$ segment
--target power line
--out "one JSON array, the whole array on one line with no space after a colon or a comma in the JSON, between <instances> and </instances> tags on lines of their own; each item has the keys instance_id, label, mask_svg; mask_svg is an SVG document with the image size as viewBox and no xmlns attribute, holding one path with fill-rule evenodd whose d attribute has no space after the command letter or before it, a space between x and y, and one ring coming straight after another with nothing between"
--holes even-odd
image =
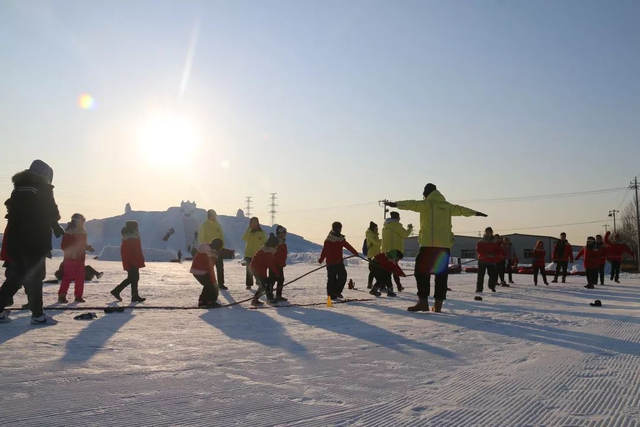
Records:
<instances>
[{"instance_id":1,"label":"power line","mask_svg":"<svg viewBox=\"0 0 640 427\"><path fill-rule=\"evenodd\" d=\"M615 188L598 190L593 190L581 192L551 194L531 196L521 196L500 198L486 199L459 200L455 200L454 203L472 203L493 202L497 203L502 202L510 202L519 201L538 200L560 198L577 197L579 196L594 195L606 193L623 191L628 190L628 187Z\"/></svg>"},{"instance_id":2,"label":"power line","mask_svg":"<svg viewBox=\"0 0 640 427\"><path fill-rule=\"evenodd\" d=\"M356 204L339 206L327 207L311 208L307 209L291 210L280 211L280 213L294 213L307 212L320 211L337 209L341 209L358 207L376 204L379 203L376 201L374 202L369 202Z\"/></svg>"},{"instance_id":3,"label":"power line","mask_svg":"<svg viewBox=\"0 0 640 427\"><path fill-rule=\"evenodd\" d=\"M523 230L538 229L549 228L570 226L577 225L581 225L599 223L612 221L608 219L603 219L601 220L591 221L574 223L570 223L550 225L538 226L532 226L515 228L495 229L493 231L514 231ZM477 229L472 231L468 231L456 232L456 234L471 233L477 233Z\"/></svg>"},{"instance_id":4,"label":"power line","mask_svg":"<svg viewBox=\"0 0 640 427\"><path fill-rule=\"evenodd\" d=\"M631 186L629 186L626 191L621 202L617 208L615 209L618 210L621 208L629 194L630 194Z\"/></svg>"}]
</instances>

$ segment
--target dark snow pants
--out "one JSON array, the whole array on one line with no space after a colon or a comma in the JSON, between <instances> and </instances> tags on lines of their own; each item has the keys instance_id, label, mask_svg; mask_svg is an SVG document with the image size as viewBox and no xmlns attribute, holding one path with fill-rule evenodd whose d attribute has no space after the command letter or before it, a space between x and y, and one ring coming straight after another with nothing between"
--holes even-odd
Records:
<instances>
[{"instance_id":1,"label":"dark snow pants","mask_svg":"<svg viewBox=\"0 0 640 427\"><path fill-rule=\"evenodd\" d=\"M120 283L113 291L119 294L128 286L131 285L131 294L132 298L138 298L139 296L138 290L139 274L139 268L133 268L127 271L127 278Z\"/></svg>"},{"instance_id":2,"label":"dark snow pants","mask_svg":"<svg viewBox=\"0 0 640 427\"><path fill-rule=\"evenodd\" d=\"M385 290L389 292L393 291L393 287L391 279L392 277L392 273L385 270L376 262L369 263L369 268L370 274L373 274L375 279L376 283L373 288L375 290Z\"/></svg>"},{"instance_id":3,"label":"dark snow pants","mask_svg":"<svg viewBox=\"0 0 640 427\"><path fill-rule=\"evenodd\" d=\"M598 271L601 285L604 285L605 271L605 264L603 264L598 266Z\"/></svg>"},{"instance_id":4,"label":"dark snow pants","mask_svg":"<svg viewBox=\"0 0 640 427\"><path fill-rule=\"evenodd\" d=\"M197 275L195 274L193 275L196 279L203 287L202 291L199 297L198 302L199 305L208 305L212 303L217 301L219 293L218 289L218 285L213 282L209 274L201 275Z\"/></svg>"},{"instance_id":5,"label":"dark snow pants","mask_svg":"<svg viewBox=\"0 0 640 427\"><path fill-rule=\"evenodd\" d=\"M619 279L620 270L621 262L612 260L610 261L611 267L611 273L610 280L613 280L618 281Z\"/></svg>"},{"instance_id":6,"label":"dark snow pants","mask_svg":"<svg viewBox=\"0 0 640 427\"><path fill-rule=\"evenodd\" d=\"M547 281L545 267L538 267L534 266L533 269L534 280L534 284L537 284L538 280L538 273L540 273L543 279L543 281L546 285Z\"/></svg>"},{"instance_id":7,"label":"dark snow pants","mask_svg":"<svg viewBox=\"0 0 640 427\"><path fill-rule=\"evenodd\" d=\"M421 247L415 261L415 275L418 291L418 297L426 299L430 293L430 282L431 274L435 274L435 281L434 300L446 300L448 276L448 268L450 256L450 248L426 247Z\"/></svg>"},{"instance_id":8,"label":"dark snow pants","mask_svg":"<svg viewBox=\"0 0 640 427\"><path fill-rule=\"evenodd\" d=\"M284 282L284 276L282 267L277 267L275 272L270 269L269 273L270 286L273 291L274 284L276 287L276 296L281 298Z\"/></svg>"},{"instance_id":9,"label":"dark snow pants","mask_svg":"<svg viewBox=\"0 0 640 427\"><path fill-rule=\"evenodd\" d=\"M244 260L246 264L246 287L250 288L251 287L252 287L254 283L254 279L253 275L250 270L250 266L252 259L252 258L245 257Z\"/></svg>"},{"instance_id":10,"label":"dark snow pants","mask_svg":"<svg viewBox=\"0 0 640 427\"><path fill-rule=\"evenodd\" d=\"M25 257L11 261L11 270L6 280L0 289L0 311L13 303L13 297L23 284L27 295L29 307L32 313L32 317L40 317L43 313L43 299L42 295L43 281L46 275L45 257L38 258Z\"/></svg>"},{"instance_id":11,"label":"dark snow pants","mask_svg":"<svg viewBox=\"0 0 640 427\"><path fill-rule=\"evenodd\" d=\"M506 283L505 280L506 261L497 262L496 267L500 282L503 284Z\"/></svg>"},{"instance_id":12,"label":"dark snow pants","mask_svg":"<svg viewBox=\"0 0 640 427\"><path fill-rule=\"evenodd\" d=\"M566 261L557 261L556 263L555 280L557 281L559 274L560 276L560 272L562 269L562 278L563 284L566 280L567 273L568 267L568 262Z\"/></svg>"},{"instance_id":13,"label":"dark snow pants","mask_svg":"<svg viewBox=\"0 0 640 427\"><path fill-rule=\"evenodd\" d=\"M596 285L598 281L598 272L599 274L598 268L587 268L586 271L587 283L590 285Z\"/></svg>"},{"instance_id":14,"label":"dark snow pants","mask_svg":"<svg viewBox=\"0 0 640 427\"><path fill-rule=\"evenodd\" d=\"M217 259L216 266L217 282L218 286L224 286L225 281L224 270L224 261L222 257L221 256Z\"/></svg>"},{"instance_id":15,"label":"dark snow pants","mask_svg":"<svg viewBox=\"0 0 640 427\"><path fill-rule=\"evenodd\" d=\"M498 282L498 270L495 264L478 263L478 271L476 288L476 292L482 292L484 289L484 281L485 273L488 274L489 279L488 282L488 288L494 290Z\"/></svg>"},{"instance_id":16,"label":"dark snow pants","mask_svg":"<svg viewBox=\"0 0 640 427\"><path fill-rule=\"evenodd\" d=\"M326 266L327 272L327 295L333 298L338 297L336 296L341 295L347 280L347 272L344 264L331 264Z\"/></svg>"},{"instance_id":17,"label":"dark snow pants","mask_svg":"<svg viewBox=\"0 0 640 427\"><path fill-rule=\"evenodd\" d=\"M513 283L513 277L512 279L513 269L513 262L510 260L508 260L506 266L506 270L508 277L510 283Z\"/></svg>"}]
</instances>

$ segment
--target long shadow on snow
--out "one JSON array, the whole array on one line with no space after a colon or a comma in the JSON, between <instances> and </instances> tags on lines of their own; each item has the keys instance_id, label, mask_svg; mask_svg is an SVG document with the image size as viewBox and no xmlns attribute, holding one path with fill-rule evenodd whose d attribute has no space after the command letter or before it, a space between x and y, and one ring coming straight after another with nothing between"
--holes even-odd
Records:
<instances>
[{"instance_id":1,"label":"long shadow on snow","mask_svg":"<svg viewBox=\"0 0 640 427\"><path fill-rule=\"evenodd\" d=\"M403 354L408 354L406 347L410 347L437 355L446 358L457 358L455 353L442 348L433 346L409 339L379 327L364 322L354 317L331 310L322 310L305 307L297 307L288 309L279 310L278 314L311 326L323 329L338 334L347 335L385 347Z\"/></svg>"},{"instance_id":2,"label":"long shadow on snow","mask_svg":"<svg viewBox=\"0 0 640 427\"><path fill-rule=\"evenodd\" d=\"M87 326L77 335L67 342L65 346L66 352L61 361L66 363L83 362L90 359L103 348L104 344L122 327L133 318L132 312L125 312L123 313L114 313L104 315L95 320L85 320L77 322L88 322Z\"/></svg>"},{"instance_id":3,"label":"long shadow on snow","mask_svg":"<svg viewBox=\"0 0 640 427\"><path fill-rule=\"evenodd\" d=\"M609 354L617 352L634 355L640 354L640 348L637 343L583 332L570 331L549 326L515 321L511 321L468 315L452 315L448 313L434 314L436 313L420 314L411 313L401 309L384 305L371 305L370 307L378 309L389 314L402 315L415 318L416 316L425 315L432 321L459 326L472 330L513 337L575 350L585 353ZM459 301L447 300L447 304L461 309L474 304ZM497 309L484 307L473 307L479 309L501 311ZM548 311L552 313L559 313L552 311Z\"/></svg>"},{"instance_id":4,"label":"long shadow on snow","mask_svg":"<svg viewBox=\"0 0 640 427\"><path fill-rule=\"evenodd\" d=\"M55 325L47 325L43 326L37 325L31 325L30 322L31 316L29 311L25 310L23 311L29 314L20 318L11 318L11 322L2 325L0 329L0 345L9 341L23 334L40 329L53 327ZM59 313L49 313L46 314L53 318Z\"/></svg>"},{"instance_id":5,"label":"long shadow on snow","mask_svg":"<svg viewBox=\"0 0 640 427\"><path fill-rule=\"evenodd\" d=\"M235 306L228 308L221 308L207 311L200 316L200 318L232 339L255 342L269 347L280 348L294 355L308 357L308 352L305 347L291 338L286 331L282 324L260 310L250 310L240 306Z\"/></svg>"}]
</instances>

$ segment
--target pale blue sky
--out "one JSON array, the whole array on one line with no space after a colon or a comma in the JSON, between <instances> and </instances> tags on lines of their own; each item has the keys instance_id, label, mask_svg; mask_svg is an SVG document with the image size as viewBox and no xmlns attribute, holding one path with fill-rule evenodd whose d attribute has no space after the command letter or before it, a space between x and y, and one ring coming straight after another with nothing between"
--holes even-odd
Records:
<instances>
[{"instance_id":1,"label":"pale blue sky","mask_svg":"<svg viewBox=\"0 0 640 427\"><path fill-rule=\"evenodd\" d=\"M449 200L468 200L572 192L623 187L640 171L640 26L640 2L628 1L119 1L0 1L0 145L0 191L8 197L12 173L27 166L33 158L42 158L54 167L57 199L65 218L78 210L93 219L121 213L127 201L140 210L162 210L187 198L228 215L244 205L246 195L253 195L257 214L267 223L268 192L278 192L280 199L278 222L314 241L322 241L333 220L343 220L345 234L358 245L370 220L382 223L381 209L372 204L341 209L312 209L373 202L379 199L420 198L424 184L434 181ZM486 212L490 218L455 220L455 231L472 232L490 225L499 230L600 220L621 203L624 191L595 196L512 203L467 202L467 206ZM149 161L138 148L138 130L157 113L179 115L190 122L202 141L192 156L171 167ZM574 242L604 230L601 223L564 227ZM78 109L77 98L81 93L91 93L97 105L91 110ZM190 44L194 52L184 92L180 94ZM560 227L529 231L557 235ZM407 213L402 222L417 222L417 215Z\"/></svg>"}]
</instances>

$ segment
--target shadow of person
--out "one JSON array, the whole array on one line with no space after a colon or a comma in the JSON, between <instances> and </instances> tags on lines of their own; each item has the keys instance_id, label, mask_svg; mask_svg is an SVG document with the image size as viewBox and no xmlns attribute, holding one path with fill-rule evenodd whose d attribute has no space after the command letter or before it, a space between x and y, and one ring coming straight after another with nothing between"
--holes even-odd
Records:
<instances>
[{"instance_id":1,"label":"shadow of person","mask_svg":"<svg viewBox=\"0 0 640 427\"><path fill-rule=\"evenodd\" d=\"M409 354L408 348L412 348L446 358L457 358L455 352L409 339L374 325L362 321L352 316L338 312L334 310L316 309L305 307L293 307L277 311L282 316L315 327L323 329L338 334L347 335L382 346L394 351L404 354Z\"/></svg>"},{"instance_id":2,"label":"shadow of person","mask_svg":"<svg viewBox=\"0 0 640 427\"><path fill-rule=\"evenodd\" d=\"M65 353L61 359L61 362L70 363L87 361L103 348L104 344L120 329L133 318L133 314L129 310L122 313L102 314L97 320L78 320L78 322L87 322L87 326L74 337L67 342L65 346Z\"/></svg>"},{"instance_id":3,"label":"shadow of person","mask_svg":"<svg viewBox=\"0 0 640 427\"><path fill-rule=\"evenodd\" d=\"M250 310L238 305L237 306L208 310L199 317L213 327L219 330L231 339L253 342L274 348L280 348L291 354L299 356L308 357L308 351L304 346L292 339L282 324L267 314L259 310Z\"/></svg>"},{"instance_id":4,"label":"shadow of person","mask_svg":"<svg viewBox=\"0 0 640 427\"><path fill-rule=\"evenodd\" d=\"M1 326L0 330L0 345L31 331L53 326L56 324L38 325L31 325L31 312L27 310L15 309L11 310L13 316L18 312L25 312L29 314L16 318L12 316L10 322ZM55 316L60 313L45 312L47 315L55 320Z\"/></svg>"}]
</instances>

